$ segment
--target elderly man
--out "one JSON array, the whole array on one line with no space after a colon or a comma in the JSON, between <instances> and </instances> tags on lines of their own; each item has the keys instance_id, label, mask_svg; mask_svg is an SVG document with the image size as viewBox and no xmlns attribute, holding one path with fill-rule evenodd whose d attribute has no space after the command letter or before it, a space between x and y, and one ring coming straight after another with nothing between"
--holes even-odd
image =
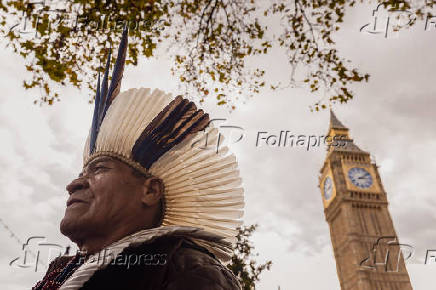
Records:
<instances>
[{"instance_id":1,"label":"elderly man","mask_svg":"<svg viewBox=\"0 0 436 290\"><path fill-rule=\"evenodd\" d=\"M240 289L238 281L220 261L227 262L231 256L231 243L235 241L236 228L240 225L243 209L243 192L235 158L224 146L216 153L217 130L209 126L209 117L192 103L180 96L174 99L160 90L132 89L119 94L126 53L128 32L124 29L110 86L108 87L109 55L101 87L99 78L93 119L90 132L85 145L83 171L66 188L69 194L65 215L60 224L60 231L78 245L80 251L74 256L62 256L52 261L45 276L33 289L232 289Z\"/></svg>"}]
</instances>

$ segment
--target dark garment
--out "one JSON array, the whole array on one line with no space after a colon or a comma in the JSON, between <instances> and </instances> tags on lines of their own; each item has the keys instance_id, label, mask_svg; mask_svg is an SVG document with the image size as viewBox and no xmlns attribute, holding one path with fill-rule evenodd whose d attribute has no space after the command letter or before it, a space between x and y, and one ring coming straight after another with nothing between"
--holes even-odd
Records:
<instances>
[{"instance_id":1,"label":"dark garment","mask_svg":"<svg viewBox=\"0 0 436 290\"><path fill-rule=\"evenodd\" d=\"M92 289L119 290L152 290L156 289L171 290L177 289L184 290L227 290L240 289L239 283L231 271L224 266L209 251L182 237L163 236L150 243L143 243L133 244L123 250L121 254L106 267L95 272L87 282L79 289L86 290ZM59 257L52 262L43 280L50 276L53 277L53 273L60 273L72 261L73 257ZM43 288L53 290L58 288Z\"/></svg>"}]
</instances>

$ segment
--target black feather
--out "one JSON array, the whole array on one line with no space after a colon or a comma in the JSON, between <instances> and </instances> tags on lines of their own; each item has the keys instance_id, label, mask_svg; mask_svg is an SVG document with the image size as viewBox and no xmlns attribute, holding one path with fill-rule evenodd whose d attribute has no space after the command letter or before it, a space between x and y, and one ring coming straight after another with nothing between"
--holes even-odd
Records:
<instances>
[{"instance_id":1,"label":"black feather","mask_svg":"<svg viewBox=\"0 0 436 290\"><path fill-rule=\"evenodd\" d=\"M127 25L125 25L121 41L119 46L118 51L117 57L114 69L112 75L111 83L106 97L104 110L102 113L104 118L105 114L112 102L117 96L120 90L123 74L125 63L127 49L128 41L128 30Z\"/></svg>"},{"instance_id":2,"label":"black feather","mask_svg":"<svg viewBox=\"0 0 436 290\"><path fill-rule=\"evenodd\" d=\"M123 73L125 60L128 36L127 24L124 29L121 41L118 50L118 54L109 89L108 88L108 82L111 57L111 49L109 49L103 80L100 86L100 73L98 77L97 90L97 94L95 99L95 103L93 119L91 127L90 146L90 153L93 153L99 130L108 109L113 99L118 95Z\"/></svg>"},{"instance_id":3,"label":"black feather","mask_svg":"<svg viewBox=\"0 0 436 290\"><path fill-rule=\"evenodd\" d=\"M197 110L195 104L179 96L168 104L153 120L144 130L133 146L132 151L132 155L133 159L141 164L145 168L149 169L155 161L172 148L186 139L188 135L198 132L206 128L209 122L209 116L201 110Z\"/></svg>"},{"instance_id":4,"label":"black feather","mask_svg":"<svg viewBox=\"0 0 436 290\"><path fill-rule=\"evenodd\" d=\"M98 118L99 114L100 98L100 73L98 73L97 90L95 100L94 111L91 129L90 144L90 153L94 153L93 152L95 148L95 144L98 133Z\"/></svg>"},{"instance_id":5,"label":"black feather","mask_svg":"<svg viewBox=\"0 0 436 290\"><path fill-rule=\"evenodd\" d=\"M102 86L101 96L101 100L99 110L99 122L98 126L99 128L104 118L103 114L105 106L107 101L108 81L109 70L110 66L111 56L111 50L109 50L108 57L106 63L105 69Z\"/></svg>"}]
</instances>

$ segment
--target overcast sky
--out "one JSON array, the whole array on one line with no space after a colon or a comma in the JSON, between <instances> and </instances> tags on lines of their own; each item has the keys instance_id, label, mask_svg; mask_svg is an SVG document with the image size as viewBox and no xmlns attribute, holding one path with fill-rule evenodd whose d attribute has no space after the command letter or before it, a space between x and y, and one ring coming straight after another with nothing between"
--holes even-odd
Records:
<instances>
[{"instance_id":1,"label":"overcast sky","mask_svg":"<svg viewBox=\"0 0 436 290\"><path fill-rule=\"evenodd\" d=\"M390 203L389 207L400 241L415 247L414 257L406 263L414 289L419 290L433 289L436 266L422 264L427 249L436 249L436 178L434 178L436 162L436 116L435 59L436 30L424 31L424 22L419 22L412 30L399 32L398 38L387 39L382 36L359 31L361 26L372 21L372 6L359 6L350 11L340 32L335 36L341 55L350 59L364 71L371 73L370 82L354 86L356 98L346 105L335 105L334 109L339 119L349 128L356 144L374 156ZM319 99L306 90L289 88L273 92L268 90L250 99L230 115L224 108L216 108L213 102L205 104L205 109L214 117L227 119L225 124L244 127L244 139L230 146L238 158L246 194L245 224L259 223L259 228L253 238L259 261L273 260L271 271L262 274L258 289L312 289L340 289L327 224L324 217L321 195L318 186L318 176L326 154L324 147L306 148L256 146L257 133L263 131L278 135L282 129L296 134L319 135L327 133L329 118L328 111L312 113L308 107ZM67 245L72 243L59 233L59 223L64 211L67 197L65 185L81 171L83 145L89 129L93 107L88 104L87 94L74 89L62 89L62 101L51 107L31 104L37 91L27 91L22 88L22 80L26 73L23 60L5 48L0 54L0 85L4 92L0 96L0 198L0 219L23 241L32 236L45 236L49 242ZM9 262L22 254L20 245L0 223L0 282L4 289L29 289L46 272L9 266ZM177 82L170 74L170 62L162 57L154 60L142 60L138 67L125 69L122 91L134 87L159 88L177 94ZM284 52L276 50L271 56L251 60L267 68L267 78L274 80L283 78L289 70Z\"/></svg>"}]
</instances>

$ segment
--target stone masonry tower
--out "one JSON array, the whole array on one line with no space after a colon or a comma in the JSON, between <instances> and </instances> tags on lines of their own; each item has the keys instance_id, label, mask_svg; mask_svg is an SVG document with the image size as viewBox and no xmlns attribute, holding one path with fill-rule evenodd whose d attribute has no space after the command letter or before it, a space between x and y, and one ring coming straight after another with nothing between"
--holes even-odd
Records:
<instances>
[{"instance_id":1,"label":"stone masonry tower","mask_svg":"<svg viewBox=\"0 0 436 290\"><path fill-rule=\"evenodd\" d=\"M319 179L325 216L330 229L330 234L336 261L337 272L342 290L408 290L413 289L405 266L404 259L401 249L388 208L387 195L383 187L376 164L371 161L370 154L362 150L355 145L349 135L349 129L342 124L331 110L329 132L330 138L327 155Z\"/></svg>"}]
</instances>

